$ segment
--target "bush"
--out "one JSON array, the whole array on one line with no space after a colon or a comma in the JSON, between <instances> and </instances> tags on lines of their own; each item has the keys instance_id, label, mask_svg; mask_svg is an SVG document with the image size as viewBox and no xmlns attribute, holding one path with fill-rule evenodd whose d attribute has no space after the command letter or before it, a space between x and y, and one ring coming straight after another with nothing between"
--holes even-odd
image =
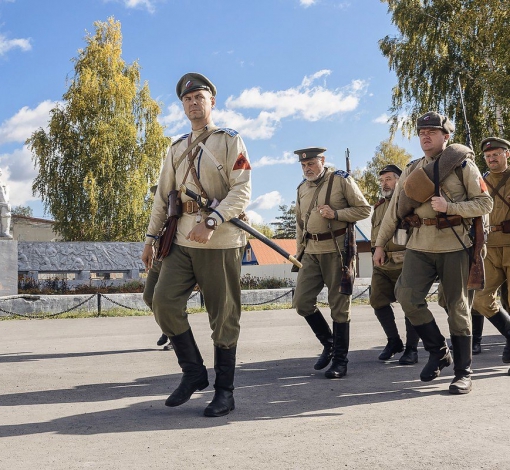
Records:
<instances>
[{"instance_id":1,"label":"bush","mask_svg":"<svg viewBox=\"0 0 510 470\"><path fill-rule=\"evenodd\" d=\"M290 287L296 286L294 280L287 278L267 278L255 277L248 274L243 276L242 276L240 280L242 289L272 289Z\"/></svg>"}]
</instances>

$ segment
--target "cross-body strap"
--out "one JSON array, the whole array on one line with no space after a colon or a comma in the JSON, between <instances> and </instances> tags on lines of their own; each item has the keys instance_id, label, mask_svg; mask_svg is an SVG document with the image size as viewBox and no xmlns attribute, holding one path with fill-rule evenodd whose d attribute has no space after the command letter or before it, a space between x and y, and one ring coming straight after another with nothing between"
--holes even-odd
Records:
<instances>
[{"instance_id":1,"label":"cross-body strap","mask_svg":"<svg viewBox=\"0 0 510 470\"><path fill-rule=\"evenodd\" d=\"M510 209L510 203L499 193L499 189L504 186L504 185L510 177L510 172L508 172L502 179L496 187L495 187L485 178L483 178L484 180L490 188L492 190L491 197L498 196Z\"/></svg>"},{"instance_id":2,"label":"cross-body strap","mask_svg":"<svg viewBox=\"0 0 510 470\"><path fill-rule=\"evenodd\" d=\"M174 170L176 170L180 165L186 156L191 152L193 148L201 142L205 140L214 132L219 128L215 127L214 127L203 133L192 142L190 144L188 141L188 146L184 152L181 155L177 161L176 165L174 166ZM191 138L191 133L190 136Z\"/></svg>"}]
</instances>

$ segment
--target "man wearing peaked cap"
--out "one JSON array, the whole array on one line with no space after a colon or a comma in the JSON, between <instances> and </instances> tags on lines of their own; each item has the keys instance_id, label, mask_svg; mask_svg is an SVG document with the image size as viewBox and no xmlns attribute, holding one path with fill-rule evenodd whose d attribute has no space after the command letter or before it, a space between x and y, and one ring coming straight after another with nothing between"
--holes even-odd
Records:
<instances>
[{"instance_id":1,"label":"man wearing peaked cap","mask_svg":"<svg viewBox=\"0 0 510 470\"><path fill-rule=\"evenodd\" d=\"M385 361L391 359L395 354L404 351L398 362L402 365L411 365L418 362L418 354L417 349L419 338L409 319L405 317L406 333L406 340L405 347L399 334L392 305L396 300L394 292L397 280L402 271L403 262L405 254L405 245L400 245L390 239L384 247L386 262L381 266L374 266L372 272L370 295L370 302L375 314L387 337L387 344L379 356L379 360ZM374 205L371 221L371 244L374 249L381 224L389 205L402 171L397 165L389 164L379 171L379 181L382 198Z\"/></svg>"},{"instance_id":2,"label":"man wearing peaked cap","mask_svg":"<svg viewBox=\"0 0 510 470\"><path fill-rule=\"evenodd\" d=\"M484 316L479 316L473 315L474 326L477 326L477 339L481 341L483 322L484 317L490 321L506 339L502 357L503 362L510 363L510 316L507 310L497 303L497 291L501 286L501 292L506 294L507 298L502 300L502 305L509 305L508 295L510 284L510 170L507 160L510 156L510 142L504 139L496 137L487 137L482 141L481 146L489 172L484 175L484 179L494 200L494 206L489 215L489 232L487 238L487 254L484 261L485 273L485 285L483 290L475 292L473 310Z\"/></svg>"},{"instance_id":3,"label":"man wearing peaked cap","mask_svg":"<svg viewBox=\"0 0 510 470\"><path fill-rule=\"evenodd\" d=\"M373 259L375 267L384 265L386 256L384 248L399 227L406 229L409 234L402 270L395 287L395 295L407 317L422 340L425 349L429 354L428 362L419 374L422 381L431 381L439 376L442 369L454 363L454 378L449 387L450 394L465 394L470 392L472 387L471 375L472 351L471 317L470 312L472 293L467 287L470 264L469 249L473 243L470 237L470 228L474 218L488 214L492 209L492 201L468 147L457 144L447 145L454 127L448 118L436 112L428 112L418 118L416 124L420 145L425 156L410 163L403 171L380 227L376 241ZM441 281L453 349L453 357L425 299L436 277Z\"/></svg>"},{"instance_id":4,"label":"man wearing peaked cap","mask_svg":"<svg viewBox=\"0 0 510 470\"><path fill-rule=\"evenodd\" d=\"M201 74L197 73L187 73L180 79L176 86L176 93L181 101L183 96L193 91L198 90L206 90L210 92L212 96L216 96L217 91L215 86L208 78Z\"/></svg>"},{"instance_id":5,"label":"man wearing peaked cap","mask_svg":"<svg viewBox=\"0 0 510 470\"><path fill-rule=\"evenodd\" d=\"M180 384L166 400L165 405L171 407L182 405L190 399L193 393L209 386L207 369L192 333L186 311L187 301L196 284L200 286L208 313L214 348L215 392L212 400L204 411L204 415L210 417L224 416L236 408L233 394L237 344L240 331L241 297L240 279L242 258L246 241L245 233L227 221L241 215L249 203L251 191L251 168L246 147L240 135L232 129L215 127L211 113L215 103L216 88L208 78L198 73L186 73L177 83L176 90L191 126L191 132L173 140L163 165L155 195L142 258L147 268L151 269L154 243L165 224L169 210L169 195L177 193L183 215L171 218L175 235L168 253L159 253L158 260L162 262L152 298L152 307L155 318L163 333L168 336L183 372ZM206 207L199 206L196 200L179 191L182 184L204 198L217 204ZM178 213L174 204L170 207L173 213ZM148 291L147 300L151 297Z\"/></svg>"},{"instance_id":6,"label":"man wearing peaked cap","mask_svg":"<svg viewBox=\"0 0 510 470\"><path fill-rule=\"evenodd\" d=\"M300 162L303 161L313 159L319 157L324 157L323 153L327 150L326 148L314 147L310 147L312 148L307 148L294 151L295 154L297 154Z\"/></svg>"},{"instance_id":7,"label":"man wearing peaked cap","mask_svg":"<svg viewBox=\"0 0 510 470\"><path fill-rule=\"evenodd\" d=\"M340 378L346 375L348 358L351 293L341 292L343 265L346 253L344 247L347 225L368 217L370 213L370 206L361 192L353 178L343 171L336 171L325 166L325 148L312 147L294 151L298 156L305 179L299 186L295 205L296 217L297 255L304 266L299 270L293 301L293 305L299 315L303 316L322 345L323 350L313 368L317 370L324 369L331 361L331 366L325 373L326 377L332 379ZM325 285L328 287L328 297L333 323L333 333L329 324L317 307L317 297Z\"/></svg>"}]
</instances>

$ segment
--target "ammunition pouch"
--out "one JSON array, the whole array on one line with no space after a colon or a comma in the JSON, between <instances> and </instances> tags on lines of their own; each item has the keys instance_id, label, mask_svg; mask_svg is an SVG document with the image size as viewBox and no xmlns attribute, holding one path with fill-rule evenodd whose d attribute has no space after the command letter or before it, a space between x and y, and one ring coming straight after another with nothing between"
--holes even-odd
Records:
<instances>
[{"instance_id":1,"label":"ammunition pouch","mask_svg":"<svg viewBox=\"0 0 510 470\"><path fill-rule=\"evenodd\" d=\"M510 233L510 220L506 220L501 222L502 232L505 233Z\"/></svg>"},{"instance_id":2,"label":"ammunition pouch","mask_svg":"<svg viewBox=\"0 0 510 470\"><path fill-rule=\"evenodd\" d=\"M180 218L182 214L182 201L180 197L180 191L176 190L172 190L168 195L168 204L167 213L168 217L175 217Z\"/></svg>"},{"instance_id":3,"label":"ammunition pouch","mask_svg":"<svg viewBox=\"0 0 510 470\"><path fill-rule=\"evenodd\" d=\"M406 224L410 227L417 228L421 227L421 221L418 215L414 214L413 214L403 218L403 219L404 224Z\"/></svg>"}]
</instances>

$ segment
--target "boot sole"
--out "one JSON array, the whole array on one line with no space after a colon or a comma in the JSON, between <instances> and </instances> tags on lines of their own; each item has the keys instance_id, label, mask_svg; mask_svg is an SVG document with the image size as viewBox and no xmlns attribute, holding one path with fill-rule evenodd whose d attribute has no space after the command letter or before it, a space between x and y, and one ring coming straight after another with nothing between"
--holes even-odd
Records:
<instances>
[{"instance_id":1,"label":"boot sole","mask_svg":"<svg viewBox=\"0 0 510 470\"><path fill-rule=\"evenodd\" d=\"M165 405L165 406L172 407L176 407L181 405L185 403L190 400L191 396L197 391L201 391L208 387L209 385L208 379L207 381L199 385L186 399L178 401L179 402L169 402L169 399L166 400Z\"/></svg>"},{"instance_id":2,"label":"boot sole","mask_svg":"<svg viewBox=\"0 0 510 470\"><path fill-rule=\"evenodd\" d=\"M208 413L205 409L204 414L204 416L207 417L220 417L228 415L231 412L235 410L235 406L233 406L233 407L223 412L219 413Z\"/></svg>"},{"instance_id":3,"label":"boot sole","mask_svg":"<svg viewBox=\"0 0 510 470\"><path fill-rule=\"evenodd\" d=\"M466 394L470 392L471 390L471 388L467 389L460 389L456 387L449 387L449 393L452 394L457 395Z\"/></svg>"},{"instance_id":4,"label":"boot sole","mask_svg":"<svg viewBox=\"0 0 510 470\"><path fill-rule=\"evenodd\" d=\"M434 376L428 376L424 377L420 374L420 380L423 382L429 382L439 377L441 373L441 372L445 367L449 367L453 362L453 358L450 357L449 359L446 359L444 365L440 365L438 372L437 370Z\"/></svg>"}]
</instances>

